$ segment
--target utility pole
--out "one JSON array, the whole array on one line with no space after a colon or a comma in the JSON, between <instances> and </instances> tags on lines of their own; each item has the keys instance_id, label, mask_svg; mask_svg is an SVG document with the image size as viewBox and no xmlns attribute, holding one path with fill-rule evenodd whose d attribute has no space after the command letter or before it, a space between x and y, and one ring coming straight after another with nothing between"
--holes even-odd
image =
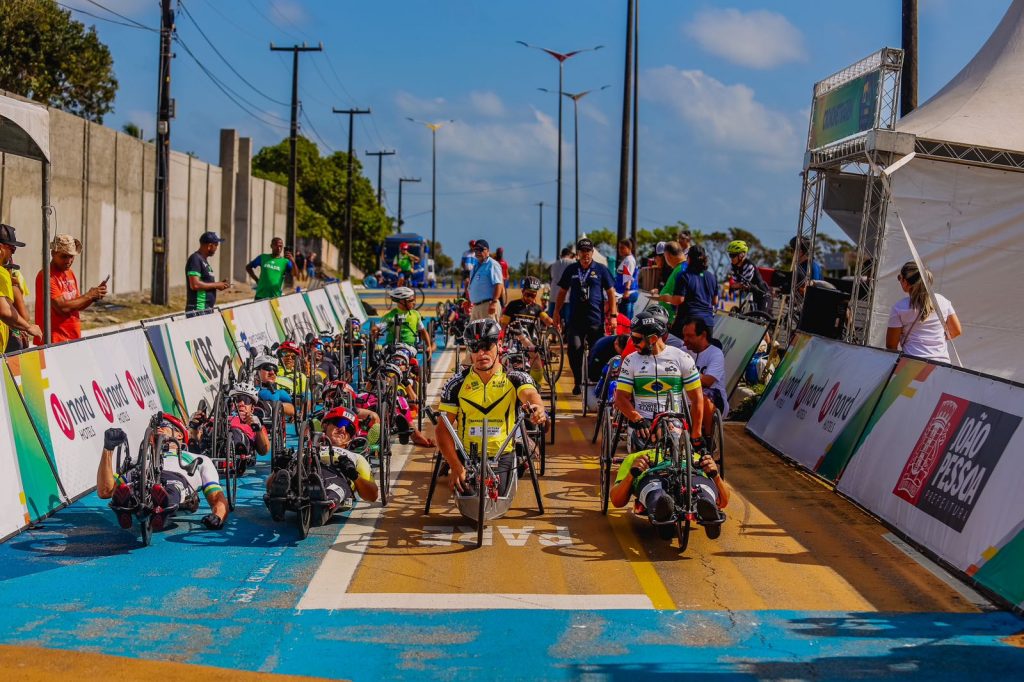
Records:
<instances>
[{"instance_id":1,"label":"utility pole","mask_svg":"<svg viewBox=\"0 0 1024 682\"><path fill-rule=\"evenodd\" d=\"M416 183L421 182L421 178L399 178L398 212L398 221L397 228L400 233L404 221L402 218L403 212L403 193L402 189L403 183L409 182Z\"/></svg>"},{"instance_id":2,"label":"utility pole","mask_svg":"<svg viewBox=\"0 0 1024 682\"><path fill-rule=\"evenodd\" d=\"M902 0L902 46L904 51L903 68L901 79L901 116L905 116L917 107L918 91L918 4L917 0Z\"/></svg>"},{"instance_id":3,"label":"utility pole","mask_svg":"<svg viewBox=\"0 0 1024 682\"><path fill-rule=\"evenodd\" d=\"M347 114L349 118L348 139L348 165L346 187L345 221L346 235L346 242L342 267L343 279L349 280L351 271L353 229L352 226L352 210L353 196L352 192L354 171L353 142L354 114L371 114L371 109L342 109L332 108L332 112L336 114Z\"/></svg>"},{"instance_id":4,"label":"utility pole","mask_svg":"<svg viewBox=\"0 0 1024 682\"><path fill-rule=\"evenodd\" d=\"M376 156L378 160L377 189L377 198L378 206L382 206L382 160L384 156L396 155L395 150L382 150L375 152L366 151L366 156Z\"/></svg>"},{"instance_id":5,"label":"utility pole","mask_svg":"<svg viewBox=\"0 0 1024 682\"><path fill-rule=\"evenodd\" d=\"M539 264L543 262L543 211L544 201L538 202L539 212L539 237L538 260ZM560 248L556 243L556 257Z\"/></svg>"},{"instance_id":6,"label":"utility pole","mask_svg":"<svg viewBox=\"0 0 1024 682\"><path fill-rule=\"evenodd\" d=\"M169 168L170 146L170 121L173 116L173 106L170 94L170 74L172 57L171 46L175 28L172 0L161 0L161 14L157 119L157 130L155 138L156 158L154 215L152 249L151 303L158 305L168 305L167 245L169 220Z\"/></svg>"},{"instance_id":7,"label":"utility pole","mask_svg":"<svg viewBox=\"0 0 1024 682\"><path fill-rule=\"evenodd\" d=\"M293 253L297 252L296 208L297 202L297 141L299 126L298 118L299 114L298 85L299 63L299 55L303 52L318 52L323 50L322 43L315 47L310 47L305 44L286 47L276 47L271 42L270 51L287 52L293 52L293 62L291 104L290 139L289 172L289 182L288 187L285 244Z\"/></svg>"},{"instance_id":8,"label":"utility pole","mask_svg":"<svg viewBox=\"0 0 1024 682\"><path fill-rule=\"evenodd\" d=\"M633 0L634 6L633 25L634 23L633 84L632 102L633 114L632 169L631 216L631 229L630 233L635 249L638 229L638 140L639 118L638 100L639 80L639 8L640 0Z\"/></svg>"},{"instance_id":9,"label":"utility pole","mask_svg":"<svg viewBox=\"0 0 1024 682\"><path fill-rule=\"evenodd\" d=\"M633 38L634 0L628 0L625 57L621 139L617 234L619 242L627 237L627 211L629 184L630 126L631 113Z\"/></svg>"}]
</instances>

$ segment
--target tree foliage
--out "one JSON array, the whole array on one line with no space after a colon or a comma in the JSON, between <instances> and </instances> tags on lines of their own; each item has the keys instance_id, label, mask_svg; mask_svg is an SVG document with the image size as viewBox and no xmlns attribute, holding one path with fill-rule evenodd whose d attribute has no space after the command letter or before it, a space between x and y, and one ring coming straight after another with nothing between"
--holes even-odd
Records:
<instances>
[{"instance_id":1,"label":"tree foliage","mask_svg":"<svg viewBox=\"0 0 1024 682\"><path fill-rule=\"evenodd\" d=\"M0 88L102 124L103 116L111 111L118 84L113 72L113 60L107 47L99 40L94 27L88 29L81 23L72 19L70 11L63 10L52 0L1 0L0 5L0 43L2 50L0 61Z\"/></svg>"},{"instance_id":2,"label":"tree foliage","mask_svg":"<svg viewBox=\"0 0 1024 682\"><path fill-rule=\"evenodd\" d=\"M316 144L300 136L297 147L298 183L296 212L298 236L323 238L343 248L346 240L345 214L348 161L346 152L337 152L322 158ZM376 270L377 249L391 230L392 222L383 209L377 205L375 192L369 180L362 174L362 165L354 158L352 225L353 235L353 263L365 272ZM286 185L288 181L289 155L289 142L286 138L275 146L262 148L253 160L253 172L256 176Z\"/></svg>"}]
</instances>

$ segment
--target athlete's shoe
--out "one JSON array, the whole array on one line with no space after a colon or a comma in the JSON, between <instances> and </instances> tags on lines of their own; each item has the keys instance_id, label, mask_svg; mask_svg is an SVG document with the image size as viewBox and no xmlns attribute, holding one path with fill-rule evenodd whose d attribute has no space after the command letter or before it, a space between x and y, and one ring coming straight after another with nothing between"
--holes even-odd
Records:
<instances>
[{"instance_id":1,"label":"athlete's shoe","mask_svg":"<svg viewBox=\"0 0 1024 682\"><path fill-rule=\"evenodd\" d=\"M654 497L653 504L649 506L653 519L657 522L661 523L670 521L674 510L674 502L669 494L662 490L654 490L648 499L650 503L650 497Z\"/></svg>"},{"instance_id":2,"label":"athlete's shoe","mask_svg":"<svg viewBox=\"0 0 1024 682\"><path fill-rule=\"evenodd\" d=\"M720 536L723 520L720 512L714 502L699 496L696 502L697 513L699 518L704 524L704 529L706 534L709 539L716 539Z\"/></svg>"},{"instance_id":3,"label":"athlete's shoe","mask_svg":"<svg viewBox=\"0 0 1024 682\"><path fill-rule=\"evenodd\" d=\"M290 487L290 473L285 469L280 469L274 473L268 493L263 497L273 520L278 521L283 521L285 514L285 506Z\"/></svg>"},{"instance_id":4,"label":"athlete's shoe","mask_svg":"<svg viewBox=\"0 0 1024 682\"><path fill-rule=\"evenodd\" d=\"M131 509L138 504L133 495L130 486L125 483L121 483L116 487L112 497L111 506L114 507L118 522L122 529L130 529L133 524Z\"/></svg>"},{"instance_id":5,"label":"athlete's shoe","mask_svg":"<svg viewBox=\"0 0 1024 682\"><path fill-rule=\"evenodd\" d=\"M151 498L154 510L151 519L151 524L152 530L158 532L163 530L165 526L167 517L169 513L166 509L169 502L169 497L167 492L163 485L156 483L151 490Z\"/></svg>"}]
</instances>

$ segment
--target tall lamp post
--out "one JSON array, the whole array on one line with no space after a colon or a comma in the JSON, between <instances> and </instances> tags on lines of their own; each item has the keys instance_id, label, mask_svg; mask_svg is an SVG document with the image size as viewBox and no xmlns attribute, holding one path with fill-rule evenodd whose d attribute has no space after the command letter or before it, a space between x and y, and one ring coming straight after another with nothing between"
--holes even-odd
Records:
<instances>
[{"instance_id":1,"label":"tall lamp post","mask_svg":"<svg viewBox=\"0 0 1024 682\"><path fill-rule=\"evenodd\" d=\"M562 237L562 138L562 99L558 98L559 103L558 110L558 139L557 162L556 228L556 254L562 247L561 243ZM517 43L526 47L542 51L558 61L559 70L558 92L564 92L564 62L576 55L586 52L602 49L603 45L562 53L546 48L530 44L520 40Z\"/></svg>"},{"instance_id":2,"label":"tall lamp post","mask_svg":"<svg viewBox=\"0 0 1024 682\"><path fill-rule=\"evenodd\" d=\"M398 217L397 228L398 232L402 232L403 218L402 220L403 210L403 184L408 182L415 183L421 182L421 178L399 178L398 209ZM433 252L430 256L433 257Z\"/></svg>"},{"instance_id":3,"label":"tall lamp post","mask_svg":"<svg viewBox=\"0 0 1024 682\"><path fill-rule=\"evenodd\" d=\"M431 234L430 257L434 258L436 243L436 134L439 129L447 124L456 122L452 119L436 122L429 122L407 117L407 120L424 125L431 131L432 137L432 191L431 220Z\"/></svg>"},{"instance_id":4,"label":"tall lamp post","mask_svg":"<svg viewBox=\"0 0 1024 682\"><path fill-rule=\"evenodd\" d=\"M596 90L591 89L577 93L561 92L563 96L567 97L573 101L574 135L574 181L575 203L575 235L574 242L579 240L580 236L579 224L580 208L579 158L579 129L578 106L580 100L587 95ZM539 88L541 91L552 94L558 94L553 91L546 88ZM607 89L611 85L604 85L596 91Z\"/></svg>"}]
</instances>

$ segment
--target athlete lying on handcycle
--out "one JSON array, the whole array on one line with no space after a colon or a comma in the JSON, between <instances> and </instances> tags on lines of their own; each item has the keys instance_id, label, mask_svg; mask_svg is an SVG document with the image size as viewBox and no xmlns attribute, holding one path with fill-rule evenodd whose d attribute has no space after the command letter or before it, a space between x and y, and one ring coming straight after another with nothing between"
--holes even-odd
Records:
<instances>
[{"instance_id":1,"label":"athlete lying on handcycle","mask_svg":"<svg viewBox=\"0 0 1024 682\"><path fill-rule=\"evenodd\" d=\"M179 459L178 444L187 449L189 439L186 427L178 418L166 413L157 413L153 419L152 439L161 436L172 440L167 443L163 453L160 477L151 489L151 499L155 509L151 519L153 531L161 531L165 526L167 517L179 510L195 512L199 505L198 492L203 493L212 511L201 520L208 529L215 530L223 527L229 512L216 467L208 458L201 457L182 449ZM122 463L122 471L115 471L112 452L128 440L124 430L110 427L104 434L104 444L97 472L97 496L102 499L110 499L120 526L125 529L131 528L133 511L140 503L134 496L131 484L138 471L127 462ZM140 448L148 446L144 442Z\"/></svg>"},{"instance_id":2,"label":"athlete lying on handcycle","mask_svg":"<svg viewBox=\"0 0 1024 682\"><path fill-rule=\"evenodd\" d=\"M278 386L278 372L279 364L277 358L268 354L263 354L256 357L253 364L257 380L258 397L262 404L270 404L280 401L282 412L287 416L294 416L296 411L292 394L288 391Z\"/></svg>"},{"instance_id":3,"label":"athlete lying on handcycle","mask_svg":"<svg viewBox=\"0 0 1024 682\"><path fill-rule=\"evenodd\" d=\"M266 455L270 449L270 441L262 419L263 409L257 407L259 391L252 385L245 382L236 382L228 393L228 416L226 426L228 430L228 443L240 457L238 476L242 475L247 467L255 467L257 454ZM211 451L214 428L213 420L214 416L207 414L203 404L194 414L189 423L191 442L196 444L201 455ZM223 467L223 462L217 466Z\"/></svg>"}]
</instances>

